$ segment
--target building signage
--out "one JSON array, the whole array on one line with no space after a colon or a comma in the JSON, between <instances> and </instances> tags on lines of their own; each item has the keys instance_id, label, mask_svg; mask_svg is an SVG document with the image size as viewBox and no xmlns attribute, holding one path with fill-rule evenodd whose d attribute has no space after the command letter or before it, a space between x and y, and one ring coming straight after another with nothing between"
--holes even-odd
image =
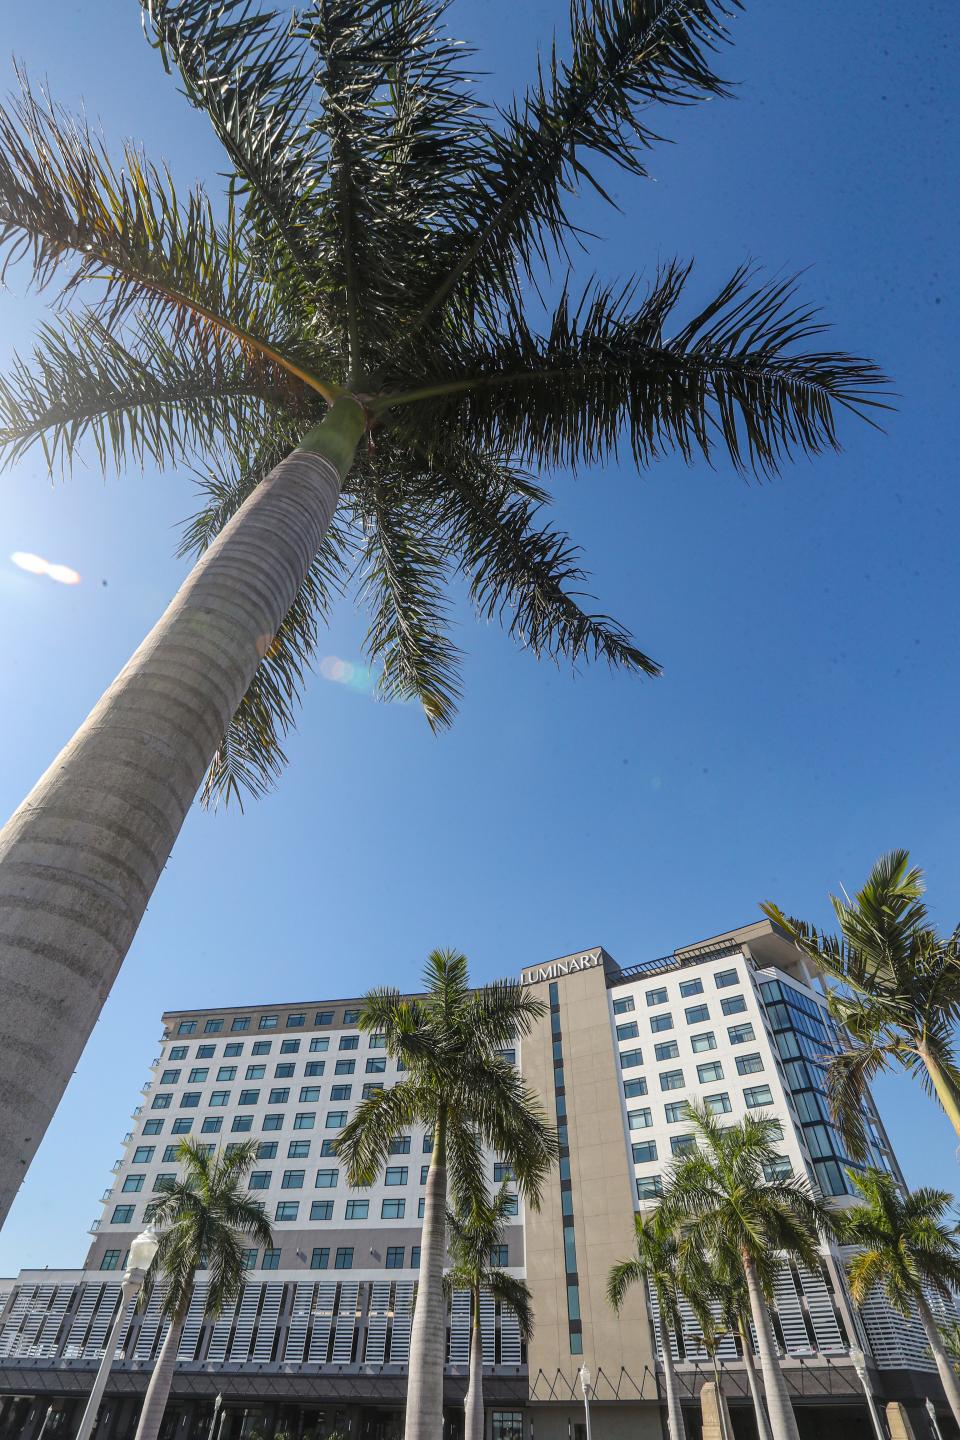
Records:
<instances>
[{"instance_id":1,"label":"building signage","mask_svg":"<svg viewBox=\"0 0 960 1440\"><path fill-rule=\"evenodd\" d=\"M593 952L588 952L565 959L554 961L547 965L527 968L521 971L521 983L527 985L556 980L569 974L594 968L602 964L602 953L598 950Z\"/></svg>"}]
</instances>

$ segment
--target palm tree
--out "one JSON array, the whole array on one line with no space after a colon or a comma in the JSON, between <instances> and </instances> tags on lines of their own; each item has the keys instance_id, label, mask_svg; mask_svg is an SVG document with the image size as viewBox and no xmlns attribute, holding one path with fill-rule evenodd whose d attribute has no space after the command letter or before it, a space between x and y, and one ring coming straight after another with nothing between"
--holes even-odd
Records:
<instances>
[{"instance_id":1,"label":"palm tree","mask_svg":"<svg viewBox=\"0 0 960 1440\"><path fill-rule=\"evenodd\" d=\"M330 599L357 572L372 614L366 642L386 696L418 697L433 727L449 723L458 700L457 649L446 632L447 580L464 576L481 616L498 618L533 655L591 659L652 676L659 668L618 623L577 603L586 579L578 549L543 518L544 475L559 467L602 465L626 445L640 467L671 451L688 461L725 455L736 470L773 473L792 456L837 447L839 417L880 404L882 379L874 364L816 344L820 324L787 283L739 268L704 305L692 303L688 264L673 261L647 276L571 292L566 251L583 240L572 207L581 183L602 189L607 161L640 178L657 141L655 108L726 95L714 62L733 6L722 0L588 0L573 6L568 59L549 55L530 87L504 110L480 103L469 56L441 27L445 0L313 0L291 17L238 0L142 0L147 34L224 146L230 199L216 208L201 187L186 193L133 148L112 159L100 137L28 88L0 112L0 250L68 303L0 385L0 449L13 461L37 444L55 468L91 447L104 467L187 464L206 473L201 507L184 533L185 552L201 557L164 616L11 820L0 838L0 981L19 1000L15 1036L0 1051L0 1222L46 1128L135 933L199 785L211 802L267 789L284 763L283 744Z\"/></svg>"},{"instance_id":2,"label":"palm tree","mask_svg":"<svg viewBox=\"0 0 960 1440\"><path fill-rule=\"evenodd\" d=\"M951 1364L955 1370L960 1369L960 1322L950 1324L941 1324L939 1328L945 1350Z\"/></svg>"},{"instance_id":3,"label":"palm tree","mask_svg":"<svg viewBox=\"0 0 960 1440\"><path fill-rule=\"evenodd\" d=\"M737 1254L718 1255L705 1249L694 1225L680 1228L679 1243L680 1285L700 1321L706 1347L713 1361L718 1392L720 1387L715 1354L717 1345L725 1332L738 1335L741 1343L748 1384L754 1409L759 1440L770 1440L769 1424L754 1360L750 1323L751 1318L750 1299L742 1264ZM764 1259L764 1270L760 1288L766 1293L772 1288L776 1268L767 1255Z\"/></svg>"},{"instance_id":4,"label":"palm tree","mask_svg":"<svg viewBox=\"0 0 960 1440\"><path fill-rule=\"evenodd\" d=\"M960 1289L960 1226L944 1223L944 1217L954 1202L952 1194L926 1186L904 1194L892 1175L870 1167L862 1173L847 1171L865 1202L845 1211L838 1220L841 1241L859 1251L847 1264L851 1293L856 1303L861 1306L875 1288L882 1288L891 1306L907 1319L917 1310L955 1420L960 1426L960 1386L924 1290L928 1289L952 1303L952 1292Z\"/></svg>"},{"instance_id":5,"label":"palm tree","mask_svg":"<svg viewBox=\"0 0 960 1440\"><path fill-rule=\"evenodd\" d=\"M910 867L909 852L897 849L881 857L851 904L847 895L829 897L840 927L840 935L829 935L805 922L787 918L775 904L761 906L769 919L787 931L801 949L827 975L826 992L831 1013L853 1040L828 1060L828 1090L832 1112L852 1158L860 1162L868 1157L862 1110L869 1082L879 1072L901 1068L920 1078L926 1089L935 1094L960 1137L960 1067L954 1033L960 1014L960 926L947 937L940 936L929 920L922 869Z\"/></svg>"},{"instance_id":6,"label":"palm tree","mask_svg":"<svg viewBox=\"0 0 960 1440\"><path fill-rule=\"evenodd\" d=\"M445 1292L449 1296L456 1290L469 1290L471 1297L472 1317L468 1390L465 1399L465 1440L484 1440L483 1351L480 1321L481 1291L486 1290L496 1299L512 1308L518 1320L521 1336L529 1344L533 1329L532 1298L527 1284L493 1263L492 1252L503 1243L507 1218L511 1213L512 1195L506 1182L492 1200L473 1201L468 1211L447 1210L448 1249L452 1264L445 1277Z\"/></svg>"},{"instance_id":7,"label":"palm tree","mask_svg":"<svg viewBox=\"0 0 960 1440\"><path fill-rule=\"evenodd\" d=\"M143 1305L155 1285L166 1285L163 1307L169 1325L146 1391L135 1440L156 1440L169 1395L180 1338L193 1295L197 1271L202 1267L210 1275L204 1313L215 1318L238 1294L245 1280L243 1240L249 1237L259 1248L272 1246L272 1231L260 1204L248 1198L244 1183L257 1154L257 1142L244 1142L210 1155L198 1141L187 1137L178 1146L178 1158L185 1170L177 1180L166 1182L161 1197L150 1206L150 1217L156 1226L164 1228L139 1301Z\"/></svg>"},{"instance_id":8,"label":"palm tree","mask_svg":"<svg viewBox=\"0 0 960 1440\"><path fill-rule=\"evenodd\" d=\"M757 1338L773 1440L798 1440L798 1429L776 1353L775 1339L765 1297L770 1295L774 1261L789 1258L811 1269L819 1269L818 1234L833 1224L823 1204L812 1195L805 1181L793 1177L766 1179L778 1158L775 1142L781 1133L778 1121L751 1115L726 1128L702 1106L692 1104L687 1108L700 1147L675 1163L669 1176L662 1208L667 1222L696 1230L695 1242L717 1257L736 1256L742 1268Z\"/></svg>"},{"instance_id":9,"label":"palm tree","mask_svg":"<svg viewBox=\"0 0 960 1440\"><path fill-rule=\"evenodd\" d=\"M450 950L431 952L423 972L424 995L408 1001L392 988L373 989L364 1000L359 1027L383 1035L387 1052L403 1063L405 1078L361 1101L340 1136L336 1149L346 1162L350 1186L371 1185L389 1157L391 1141L413 1124L424 1125L433 1138L425 1196L418 1292L411 1336L405 1430L406 1440L435 1440L442 1427L442 1395L446 1309L443 1288L448 1193L461 1215L488 1201L483 1146L491 1147L512 1167L517 1185L529 1204L538 1205L543 1181L558 1155L558 1137L536 1096L513 1065L499 1053L527 1033L546 1008L516 981L500 981L471 992L466 956Z\"/></svg>"},{"instance_id":10,"label":"palm tree","mask_svg":"<svg viewBox=\"0 0 960 1440\"><path fill-rule=\"evenodd\" d=\"M661 1346L668 1415L669 1440L685 1440L686 1435L669 1333L671 1328L679 1335L683 1331L679 1307L680 1287L678 1268L678 1247L676 1231L666 1219L661 1206L651 1214L636 1213L634 1217L635 1249L633 1256L616 1263L608 1273L607 1298L614 1311L619 1313L629 1289L635 1285L649 1285L656 1297L660 1314Z\"/></svg>"}]
</instances>

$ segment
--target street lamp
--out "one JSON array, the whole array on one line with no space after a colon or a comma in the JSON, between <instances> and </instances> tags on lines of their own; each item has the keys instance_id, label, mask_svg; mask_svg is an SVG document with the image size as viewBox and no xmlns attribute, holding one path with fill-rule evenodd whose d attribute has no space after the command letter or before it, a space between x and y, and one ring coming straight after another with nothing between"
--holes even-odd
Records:
<instances>
[{"instance_id":1,"label":"street lamp","mask_svg":"<svg viewBox=\"0 0 960 1440\"><path fill-rule=\"evenodd\" d=\"M850 1361L861 1383L870 1413L874 1430L878 1440L886 1440L886 1433L884 1429L871 1391L864 1352L858 1348L852 1347L848 1351Z\"/></svg>"},{"instance_id":2,"label":"street lamp","mask_svg":"<svg viewBox=\"0 0 960 1440\"><path fill-rule=\"evenodd\" d=\"M590 1410L590 1399L592 1392L591 1373L584 1363L579 1370L579 1377L584 1399L586 1440L592 1440Z\"/></svg>"},{"instance_id":3,"label":"street lamp","mask_svg":"<svg viewBox=\"0 0 960 1440\"><path fill-rule=\"evenodd\" d=\"M931 1400L928 1396L925 1401L925 1405L936 1440L942 1440L942 1436L937 1419L936 1408Z\"/></svg>"},{"instance_id":4,"label":"street lamp","mask_svg":"<svg viewBox=\"0 0 960 1440\"><path fill-rule=\"evenodd\" d=\"M131 1243L127 1264L121 1287L120 1306L106 1342L106 1346L75 1440L91 1440L102 1398L109 1376L124 1317L129 1301L138 1295L158 1248L160 1236L156 1228L152 1224Z\"/></svg>"},{"instance_id":5,"label":"street lamp","mask_svg":"<svg viewBox=\"0 0 960 1440\"><path fill-rule=\"evenodd\" d=\"M213 1415L209 1432L208 1440L217 1440L219 1426L223 1404L223 1397L222 1393L218 1392L215 1398Z\"/></svg>"}]
</instances>

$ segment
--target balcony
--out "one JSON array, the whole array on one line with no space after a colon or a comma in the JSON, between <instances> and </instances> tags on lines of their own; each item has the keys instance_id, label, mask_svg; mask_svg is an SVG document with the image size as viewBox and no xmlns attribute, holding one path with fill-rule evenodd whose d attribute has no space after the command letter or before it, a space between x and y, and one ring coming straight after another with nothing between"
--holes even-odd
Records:
<instances>
[{"instance_id":1,"label":"balcony","mask_svg":"<svg viewBox=\"0 0 960 1440\"><path fill-rule=\"evenodd\" d=\"M117 1159L112 1165L111 1169L114 1174L118 1173L121 1168L123 1163L123 1159Z\"/></svg>"},{"instance_id":2,"label":"balcony","mask_svg":"<svg viewBox=\"0 0 960 1440\"><path fill-rule=\"evenodd\" d=\"M112 1188L108 1188L100 1197L100 1203L105 1204L110 1201L112 1194Z\"/></svg>"},{"instance_id":3,"label":"balcony","mask_svg":"<svg viewBox=\"0 0 960 1440\"><path fill-rule=\"evenodd\" d=\"M100 1219L94 1219L88 1227L88 1234L95 1235L99 1231L102 1223Z\"/></svg>"},{"instance_id":4,"label":"balcony","mask_svg":"<svg viewBox=\"0 0 960 1440\"><path fill-rule=\"evenodd\" d=\"M146 1094L153 1088L153 1082L148 1079L141 1087L141 1093Z\"/></svg>"},{"instance_id":5,"label":"balcony","mask_svg":"<svg viewBox=\"0 0 960 1440\"><path fill-rule=\"evenodd\" d=\"M136 1119L142 1115L143 1111L143 1105L136 1107L132 1113L132 1118Z\"/></svg>"},{"instance_id":6,"label":"balcony","mask_svg":"<svg viewBox=\"0 0 960 1440\"><path fill-rule=\"evenodd\" d=\"M133 1139L134 1131L127 1131L123 1137L122 1143L126 1145Z\"/></svg>"}]
</instances>

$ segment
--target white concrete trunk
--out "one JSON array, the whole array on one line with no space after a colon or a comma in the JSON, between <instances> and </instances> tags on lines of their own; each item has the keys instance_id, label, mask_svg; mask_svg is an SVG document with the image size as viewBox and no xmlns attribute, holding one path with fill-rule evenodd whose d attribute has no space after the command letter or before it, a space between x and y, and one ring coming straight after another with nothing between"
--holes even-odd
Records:
<instances>
[{"instance_id":1,"label":"white concrete trunk","mask_svg":"<svg viewBox=\"0 0 960 1440\"><path fill-rule=\"evenodd\" d=\"M446 1248L446 1209L447 1187L445 1119L441 1117L436 1129L426 1188L417 1295L411 1334L405 1426L405 1440L441 1440L443 1421L443 1378L446 1335L446 1302L443 1290L443 1270Z\"/></svg>"},{"instance_id":2,"label":"white concrete trunk","mask_svg":"<svg viewBox=\"0 0 960 1440\"><path fill-rule=\"evenodd\" d=\"M664 1318L661 1319L662 1357L668 1416L668 1427L670 1440L686 1440L686 1433L682 1410L678 1381L671 1350L669 1330Z\"/></svg>"},{"instance_id":3,"label":"white concrete trunk","mask_svg":"<svg viewBox=\"0 0 960 1440\"><path fill-rule=\"evenodd\" d=\"M754 1360L752 1342L748 1326L741 1322L739 1330L744 1352L744 1361L747 1378L755 1412L759 1440L771 1440L768 1420Z\"/></svg>"},{"instance_id":4,"label":"white concrete trunk","mask_svg":"<svg viewBox=\"0 0 960 1440\"><path fill-rule=\"evenodd\" d=\"M770 1317L753 1262L745 1255L743 1261L754 1326L756 1331L771 1431L774 1440L799 1440L799 1433L783 1374L778 1359Z\"/></svg>"},{"instance_id":5,"label":"white concrete trunk","mask_svg":"<svg viewBox=\"0 0 960 1440\"><path fill-rule=\"evenodd\" d=\"M925 1298L922 1294L917 1297L919 1315L931 1349L943 1387L955 1421L960 1427L960 1384L944 1346L941 1335L931 1310Z\"/></svg>"},{"instance_id":6,"label":"white concrete trunk","mask_svg":"<svg viewBox=\"0 0 960 1440\"><path fill-rule=\"evenodd\" d=\"M167 1403L172 1382L177 1353L184 1324L184 1316L171 1322L149 1381L134 1440L157 1440Z\"/></svg>"},{"instance_id":7,"label":"white concrete trunk","mask_svg":"<svg viewBox=\"0 0 960 1440\"><path fill-rule=\"evenodd\" d=\"M465 1400L465 1423L464 1440L484 1440L483 1361L482 1333L480 1323L480 1296L478 1290L472 1297L473 1309L469 1369L469 1382Z\"/></svg>"},{"instance_id":8,"label":"white concrete trunk","mask_svg":"<svg viewBox=\"0 0 960 1440\"><path fill-rule=\"evenodd\" d=\"M255 491L196 566L163 616L74 736L0 833L0 991L4 1000L0 1024L0 1217L3 1221L94 1026L213 754L325 536L364 421L356 403L346 398L336 404L302 449L285 459Z\"/></svg>"}]
</instances>

